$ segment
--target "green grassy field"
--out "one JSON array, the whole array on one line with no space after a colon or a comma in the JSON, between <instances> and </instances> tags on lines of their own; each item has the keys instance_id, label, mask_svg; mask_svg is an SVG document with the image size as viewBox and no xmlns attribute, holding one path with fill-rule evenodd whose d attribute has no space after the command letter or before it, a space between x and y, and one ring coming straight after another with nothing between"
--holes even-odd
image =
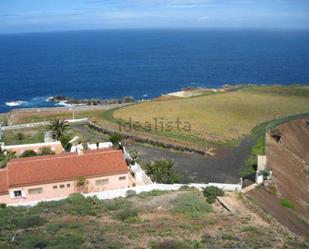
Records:
<instances>
[{"instance_id":1,"label":"green grassy field","mask_svg":"<svg viewBox=\"0 0 309 249\"><path fill-rule=\"evenodd\" d=\"M23 144L34 143L39 143L44 142L44 134L48 127L40 127L38 128L28 128L12 130L8 130L4 131L2 141L7 145ZM73 137L74 136L78 136L83 143L87 143L88 142L93 143L100 142L109 141L109 136L101 133L89 128L86 124L78 124L74 125L71 125L69 134Z\"/></svg>"},{"instance_id":2,"label":"green grassy field","mask_svg":"<svg viewBox=\"0 0 309 249\"><path fill-rule=\"evenodd\" d=\"M60 112L55 111L51 112L39 112L41 113L35 112L20 113L14 114L13 118L11 115L11 123L14 124L18 124L33 123L37 122L50 121L56 119L72 119L73 115L71 111L65 111ZM76 111L75 113L75 117L76 119L83 118L88 118L94 120L100 119L102 111L97 110L93 110L91 111ZM1 122L1 117L0 120Z\"/></svg>"},{"instance_id":3,"label":"green grassy field","mask_svg":"<svg viewBox=\"0 0 309 249\"><path fill-rule=\"evenodd\" d=\"M4 131L3 135L3 139L2 141L7 145L24 144L39 143L44 142L44 134L46 130L46 127L41 127L39 128L29 128L14 130L10 130Z\"/></svg>"},{"instance_id":4,"label":"green grassy field","mask_svg":"<svg viewBox=\"0 0 309 249\"><path fill-rule=\"evenodd\" d=\"M148 122L154 126L154 118L162 120L165 125L168 121L173 122L173 131L168 131L158 132L163 136L172 136L181 140L188 137L207 140L224 142L236 140L250 133L253 128L262 123L279 117L301 113L309 112L309 86L288 86L290 87L274 86L266 87L262 87L245 87L237 90L197 97L172 99L171 100L161 101L156 100L137 104L117 109L113 113L114 119L131 120L133 122L139 121L145 128ZM177 130L175 122L178 118L183 124L188 121L191 125L191 131L185 131L184 126L180 126Z\"/></svg>"}]
</instances>

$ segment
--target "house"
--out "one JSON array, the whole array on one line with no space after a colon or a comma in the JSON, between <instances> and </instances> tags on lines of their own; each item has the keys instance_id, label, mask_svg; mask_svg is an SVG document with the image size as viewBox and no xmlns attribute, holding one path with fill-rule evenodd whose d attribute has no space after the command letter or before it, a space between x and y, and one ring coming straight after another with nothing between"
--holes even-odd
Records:
<instances>
[{"instance_id":1,"label":"house","mask_svg":"<svg viewBox=\"0 0 309 249\"><path fill-rule=\"evenodd\" d=\"M10 204L14 204L38 201L44 201L64 198L73 193L80 192L85 193L124 188L129 187L129 170L125 161L122 150L106 149L101 150L87 151L80 153L67 153L55 155L42 156L14 159L10 161L5 169L0 170L0 203Z\"/></svg>"},{"instance_id":2,"label":"house","mask_svg":"<svg viewBox=\"0 0 309 249\"><path fill-rule=\"evenodd\" d=\"M38 153L41 151L39 150L45 147L49 147L55 154L59 154L65 151L64 150L60 141L56 141L54 142L40 143L28 144L12 145L8 145L0 144L1 149L3 150L15 152L16 156L20 156L24 152L30 150L32 150Z\"/></svg>"}]
</instances>

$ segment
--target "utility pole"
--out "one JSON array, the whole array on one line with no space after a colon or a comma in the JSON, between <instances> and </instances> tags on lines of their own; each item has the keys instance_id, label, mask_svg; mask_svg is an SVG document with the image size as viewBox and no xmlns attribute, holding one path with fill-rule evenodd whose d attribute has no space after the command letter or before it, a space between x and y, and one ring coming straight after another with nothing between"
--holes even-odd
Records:
<instances>
[{"instance_id":1,"label":"utility pole","mask_svg":"<svg viewBox=\"0 0 309 249\"><path fill-rule=\"evenodd\" d=\"M74 121L75 117L74 107L72 107L74 106L70 107L70 111L72 111L72 117Z\"/></svg>"}]
</instances>

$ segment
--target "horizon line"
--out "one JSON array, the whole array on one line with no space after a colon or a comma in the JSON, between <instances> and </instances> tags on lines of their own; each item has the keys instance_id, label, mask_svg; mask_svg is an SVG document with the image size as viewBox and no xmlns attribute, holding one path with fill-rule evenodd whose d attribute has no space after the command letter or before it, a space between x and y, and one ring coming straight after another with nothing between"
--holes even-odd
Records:
<instances>
[{"instance_id":1,"label":"horizon line","mask_svg":"<svg viewBox=\"0 0 309 249\"><path fill-rule=\"evenodd\" d=\"M309 31L309 27L304 28L276 27L150 27L146 28L138 27L134 27L132 28L110 28L94 29L88 28L90 29L73 29L57 30L59 29L51 30L26 31L1 32L0 31L0 35L10 35L27 34L50 33L54 33L77 32L83 32L106 31L156 31L154 30L161 31L171 31L175 30L180 31L178 30L191 31L189 30L196 31L214 31L218 30L223 31L230 31L234 30L243 31Z\"/></svg>"}]
</instances>

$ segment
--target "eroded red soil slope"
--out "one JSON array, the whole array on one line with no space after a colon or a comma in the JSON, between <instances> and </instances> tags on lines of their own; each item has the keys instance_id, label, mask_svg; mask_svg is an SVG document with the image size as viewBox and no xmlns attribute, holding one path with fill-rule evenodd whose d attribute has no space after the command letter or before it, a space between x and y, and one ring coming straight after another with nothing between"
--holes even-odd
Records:
<instances>
[{"instance_id":1,"label":"eroded red soil slope","mask_svg":"<svg viewBox=\"0 0 309 249\"><path fill-rule=\"evenodd\" d=\"M301 119L288 122L279 126L276 131L280 136L280 141L273 138L270 133L266 137L267 146L266 153L268 162L268 166L273 172L273 178L277 188L279 198L286 198L296 205L296 211L303 217L309 218L309 174L304 171L305 165L309 165L309 119Z\"/></svg>"}]
</instances>

